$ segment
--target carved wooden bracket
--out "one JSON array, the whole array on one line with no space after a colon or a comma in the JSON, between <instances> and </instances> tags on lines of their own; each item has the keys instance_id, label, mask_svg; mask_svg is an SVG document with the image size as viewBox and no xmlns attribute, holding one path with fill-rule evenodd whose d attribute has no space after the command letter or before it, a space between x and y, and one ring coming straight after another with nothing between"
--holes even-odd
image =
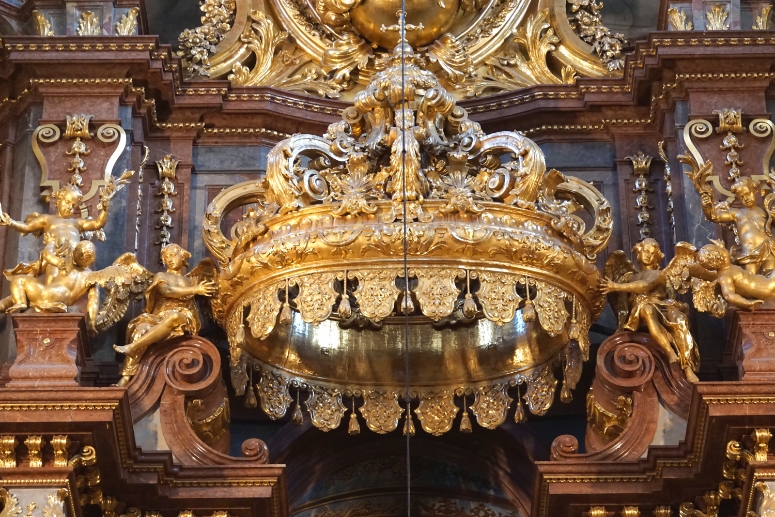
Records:
<instances>
[{"instance_id":1,"label":"carved wooden bracket","mask_svg":"<svg viewBox=\"0 0 775 517\"><path fill-rule=\"evenodd\" d=\"M647 333L621 332L606 339L598 350L596 372L587 400L588 424L585 442L588 452L584 454L578 454L578 443L575 437L568 435L559 436L553 443L551 449L553 459L559 461L625 461L640 458L651 443L656 430L660 401L671 411L684 419L688 418L692 388L677 363L668 363L664 358L659 347Z\"/></svg>"},{"instance_id":2,"label":"carved wooden bracket","mask_svg":"<svg viewBox=\"0 0 775 517\"><path fill-rule=\"evenodd\" d=\"M221 376L221 360L218 350L211 342L199 337L187 336L173 339L150 348L146 353L140 370L127 387L133 422L137 422L159 405L161 425L165 440L175 458L185 465L231 465L244 462L263 464L268 460L268 449L262 440L253 439L246 441L242 447L244 457L238 458L226 454L229 448L228 413L229 409L226 388Z\"/></svg>"}]
</instances>

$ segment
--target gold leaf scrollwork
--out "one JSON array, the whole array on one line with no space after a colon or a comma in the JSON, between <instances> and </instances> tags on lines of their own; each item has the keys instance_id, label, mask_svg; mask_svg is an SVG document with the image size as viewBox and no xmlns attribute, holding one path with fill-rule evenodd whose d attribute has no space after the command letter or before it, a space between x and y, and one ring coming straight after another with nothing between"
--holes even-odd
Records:
<instances>
[{"instance_id":1,"label":"gold leaf scrollwork","mask_svg":"<svg viewBox=\"0 0 775 517\"><path fill-rule=\"evenodd\" d=\"M137 18L139 11L138 7L134 7L122 15L120 21L115 23L115 31L118 36L129 36L134 35L138 27Z\"/></svg>"},{"instance_id":2,"label":"gold leaf scrollwork","mask_svg":"<svg viewBox=\"0 0 775 517\"><path fill-rule=\"evenodd\" d=\"M755 16L754 24L753 22L752 26L752 30L770 30L771 26L771 12L773 7L771 3L762 7L760 13Z\"/></svg>"},{"instance_id":3,"label":"gold leaf scrollwork","mask_svg":"<svg viewBox=\"0 0 775 517\"><path fill-rule=\"evenodd\" d=\"M190 402L186 409L187 420L197 436L206 444L212 446L228 431L230 420L230 412L229 399L225 397L222 402L211 415L203 417L204 408L202 399L196 399Z\"/></svg>"},{"instance_id":4,"label":"gold leaf scrollwork","mask_svg":"<svg viewBox=\"0 0 775 517\"><path fill-rule=\"evenodd\" d=\"M312 387L310 396L305 403L310 414L313 425L323 431L327 431L335 429L340 425L341 420L347 409L342 402L342 396L340 390L317 387Z\"/></svg>"},{"instance_id":5,"label":"gold leaf scrollwork","mask_svg":"<svg viewBox=\"0 0 775 517\"><path fill-rule=\"evenodd\" d=\"M436 321L451 314L455 308L455 304L461 292L455 284L455 278L465 278L465 271L461 269L427 268L429 269L411 269L408 275L417 277L419 283L413 291L417 297L423 314Z\"/></svg>"},{"instance_id":6,"label":"gold leaf scrollwork","mask_svg":"<svg viewBox=\"0 0 775 517\"><path fill-rule=\"evenodd\" d=\"M383 269L379 270L371 270L355 271L348 274L349 279L358 278L358 286L354 294L359 305L361 315L376 322L380 321L387 317L393 312L397 298L401 292L395 284L395 280L401 271L393 269Z\"/></svg>"},{"instance_id":7,"label":"gold leaf scrollwork","mask_svg":"<svg viewBox=\"0 0 775 517\"><path fill-rule=\"evenodd\" d=\"M552 365L550 364L534 372L531 376L526 379L527 385L527 390L523 397L532 413L539 416L545 414L553 402L554 394L557 382L552 373Z\"/></svg>"},{"instance_id":8,"label":"gold leaf scrollwork","mask_svg":"<svg viewBox=\"0 0 775 517\"><path fill-rule=\"evenodd\" d=\"M321 273L308 275L291 279L291 282L299 286L299 293L295 301L298 309L303 320L307 323L317 324L327 319L333 311L333 306L338 295L334 288L335 273Z\"/></svg>"},{"instance_id":9,"label":"gold leaf scrollwork","mask_svg":"<svg viewBox=\"0 0 775 517\"><path fill-rule=\"evenodd\" d=\"M586 406L588 423L595 433L609 442L613 440L621 434L627 425L632 414L632 398L623 396L619 396L616 403L616 412L611 412L602 407L596 400L593 393L591 391L587 396Z\"/></svg>"},{"instance_id":10,"label":"gold leaf scrollwork","mask_svg":"<svg viewBox=\"0 0 775 517\"><path fill-rule=\"evenodd\" d=\"M258 339L266 339L272 331L274 329L282 303L279 299L278 292L280 288L280 284L274 284L261 290L250 302L250 312L247 319L253 336Z\"/></svg>"},{"instance_id":11,"label":"gold leaf scrollwork","mask_svg":"<svg viewBox=\"0 0 775 517\"><path fill-rule=\"evenodd\" d=\"M537 315L542 328L551 336L557 336L563 331L568 317L568 313L565 307L566 292L557 287L539 280L534 280L537 290L537 294L534 302Z\"/></svg>"},{"instance_id":12,"label":"gold leaf scrollwork","mask_svg":"<svg viewBox=\"0 0 775 517\"><path fill-rule=\"evenodd\" d=\"M513 275L504 273L482 272L475 272L481 281L477 296L482 306L485 316L491 321L498 325L503 325L512 321L518 307L522 301L516 290L516 283Z\"/></svg>"},{"instance_id":13,"label":"gold leaf scrollwork","mask_svg":"<svg viewBox=\"0 0 775 517\"><path fill-rule=\"evenodd\" d=\"M759 481L754 484L755 489L761 493L761 497L758 503L758 511L754 514L758 517L775 517L775 493L770 488L767 482Z\"/></svg>"},{"instance_id":14,"label":"gold leaf scrollwork","mask_svg":"<svg viewBox=\"0 0 775 517\"><path fill-rule=\"evenodd\" d=\"M0 512L0 517L16 517L23 514L23 510L19 503L18 497L13 494L4 488L0 488L0 500L3 504L3 508Z\"/></svg>"},{"instance_id":15,"label":"gold leaf scrollwork","mask_svg":"<svg viewBox=\"0 0 775 517\"><path fill-rule=\"evenodd\" d=\"M276 56L280 59L275 59L276 48L287 39L288 33L284 31L276 31L273 21L268 19L262 11L253 10L250 15L252 22L240 39L256 57L256 63L251 71L237 62L232 73L228 78L234 86L251 86L262 85L266 79L270 77L278 65L283 66L283 56Z\"/></svg>"},{"instance_id":16,"label":"gold leaf scrollwork","mask_svg":"<svg viewBox=\"0 0 775 517\"><path fill-rule=\"evenodd\" d=\"M56 35L51 28L51 23L49 19L42 13L34 9L32 12L33 25L36 35L41 36L47 37Z\"/></svg>"},{"instance_id":17,"label":"gold leaf scrollwork","mask_svg":"<svg viewBox=\"0 0 775 517\"><path fill-rule=\"evenodd\" d=\"M271 419L278 419L284 416L293 400L289 393L289 389L288 380L281 375L265 369L262 372L260 383L257 386L259 396L262 409Z\"/></svg>"},{"instance_id":18,"label":"gold leaf scrollwork","mask_svg":"<svg viewBox=\"0 0 775 517\"><path fill-rule=\"evenodd\" d=\"M472 58L466 50L465 46L452 34L446 33L440 37L429 46L427 52L430 69L440 75L441 72L445 73L452 84L462 84L469 77L473 75L474 70Z\"/></svg>"},{"instance_id":19,"label":"gold leaf scrollwork","mask_svg":"<svg viewBox=\"0 0 775 517\"><path fill-rule=\"evenodd\" d=\"M692 22L686 20L686 12L678 7L671 7L668 11L668 17L670 25L673 31L689 31L693 30L693 26Z\"/></svg>"},{"instance_id":20,"label":"gold leaf scrollwork","mask_svg":"<svg viewBox=\"0 0 775 517\"><path fill-rule=\"evenodd\" d=\"M333 74L332 82L342 89L349 89L352 85L351 73L357 68L363 68L372 56L372 45L352 32L348 31L342 34L340 39L336 40L322 55L321 65L324 72Z\"/></svg>"},{"instance_id":21,"label":"gold leaf scrollwork","mask_svg":"<svg viewBox=\"0 0 775 517\"><path fill-rule=\"evenodd\" d=\"M706 26L706 30L710 30L714 31L721 30L729 30L729 25L726 21L729 15L728 9L722 4L714 4L706 13L706 18L707 22Z\"/></svg>"},{"instance_id":22,"label":"gold leaf scrollwork","mask_svg":"<svg viewBox=\"0 0 775 517\"><path fill-rule=\"evenodd\" d=\"M430 434L438 437L451 429L454 419L459 409L454 402L454 392L451 390L439 390L420 393L419 397L420 401L419 405L415 412L419 419L424 430Z\"/></svg>"},{"instance_id":23,"label":"gold leaf scrollwork","mask_svg":"<svg viewBox=\"0 0 775 517\"><path fill-rule=\"evenodd\" d=\"M504 383L485 387L477 388L475 392L475 402L471 406L471 410L476 417L479 425L488 429L494 429L501 425L506 419L509 406L513 400L507 393L508 387L508 383Z\"/></svg>"},{"instance_id":24,"label":"gold leaf scrollwork","mask_svg":"<svg viewBox=\"0 0 775 517\"><path fill-rule=\"evenodd\" d=\"M394 391L369 391L364 394L364 404L360 407L360 411L364 417L367 426L370 430L379 434L384 434L393 431L397 428L400 418L404 411L398 403L398 392Z\"/></svg>"},{"instance_id":25,"label":"gold leaf scrollwork","mask_svg":"<svg viewBox=\"0 0 775 517\"><path fill-rule=\"evenodd\" d=\"M78 36L98 36L102 34L102 31L99 19L95 13L91 11L83 11L79 20L77 32Z\"/></svg>"},{"instance_id":26,"label":"gold leaf scrollwork","mask_svg":"<svg viewBox=\"0 0 775 517\"><path fill-rule=\"evenodd\" d=\"M569 21L572 27L581 39L592 46L594 52L599 56L602 63L611 72L624 69L624 60L621 53L623 47L627 41L622 34L614 33L603 25L602 9L604 4L596 0L567 0L570 8Z\"/></svg>"}]
</instances>

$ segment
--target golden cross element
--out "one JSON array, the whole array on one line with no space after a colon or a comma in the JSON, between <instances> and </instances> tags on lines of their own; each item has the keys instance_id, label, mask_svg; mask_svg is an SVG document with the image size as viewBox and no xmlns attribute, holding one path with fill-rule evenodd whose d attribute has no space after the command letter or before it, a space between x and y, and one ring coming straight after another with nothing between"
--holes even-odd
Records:
<instances>
[{"instance_id":1,"label":"golden cross element","mask_svg":"<svg viewBox=\"0 0 775 517\"><path fill-rule=\"evenodd\" d=\"M406 11L400 10L396 13L399 23L388 26L382 25L380 29L381 32L399 32L400 36L400 41L402 42L406 41L406 32L413 31L419 31L425 28L421 22L420 25L406 24Z\"/></svg>"}]
</instances>

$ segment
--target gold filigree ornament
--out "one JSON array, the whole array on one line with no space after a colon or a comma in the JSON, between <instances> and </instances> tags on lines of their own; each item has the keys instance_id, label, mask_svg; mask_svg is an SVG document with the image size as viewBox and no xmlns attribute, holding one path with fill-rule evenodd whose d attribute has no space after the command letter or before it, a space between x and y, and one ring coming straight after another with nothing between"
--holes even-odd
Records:
<instances>
[{"instance_id":1,"label":"gold filigree ornament","mask_svg":"<svg viewBox=\"0 0 775 517\"><path fill-rule=\"evenodd\" d=\"M268 86L323 97L350 99L369 84L370 79L389 63L390 52L399 40L399 28L403 23L408 44L423 49L420 57L456 98L487 95L538 84L574 83L576 77L620 76L623 66L622 48L626 42L621 35L611 33L602 23L602 5L599 1L561 0L514 0L485 2L477 0L410 0L397 24L395 4L387 0L268 0L264 4L248 0L201 0L202 25L179 34L179 42L184 71L189 78L205 77L230 80L234 86Z\"/></svg>"},{"instance_id":2,"label":"gold filigree ornament","mask_svg":"<svg viewBox=\"0 0 775 517\"><path fill-rule=\"evenodd\" d=\"M606 246L612 227L610 204L590 184L546 168L544 155L535 143L519 133L503 132L487 135L454 100L406 42L324 136L294 135L278 144L268 155L266 178L227 187L208 206L203 227L204 242L220 263L219 291L212 304L214 316L228 334L233 388L244 394L248 363L275 374L275 386L296 386L313 393L306 402L314 425L329 430L340 423L342 395L364 399L361 412L369 429L382 433L395 429L408 403L397 395L405 389L403 365L405 338L409 341L410 394L419 402L418 416L424 429L436 434L448 431L458 407L454 398L477 393L472 410L485 428L498 425L519 383L529 410L541 415L550 407L556 385L552 364L564 363L564 400L568 400L589 352L589 325L598 317L605 301L597 288L601 275L595 265L596 255ZM291 402L286 390L259 386L263 406L275 417L283 414ZM244 217L225 236L220 224L231 210L243 210ZM409 317L408 336L404 336L404 312Z\"/></svg>"}]
</instances>

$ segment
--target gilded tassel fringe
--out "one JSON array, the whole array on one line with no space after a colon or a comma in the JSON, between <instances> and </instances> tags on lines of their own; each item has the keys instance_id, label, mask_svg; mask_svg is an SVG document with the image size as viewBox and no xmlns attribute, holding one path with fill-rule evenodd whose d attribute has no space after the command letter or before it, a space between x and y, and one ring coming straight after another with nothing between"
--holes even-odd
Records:
<instances>
[{"instance_id":1,"label":"gilded tassel fringe","mask_svg":"<svg viewBox=\"0 0 775 517\"><path fill-rule=\"evenodd\" d=\"M406 314L412 314L415 310L411 295L408 291L404 291L402 300L400 306L401 313Z\"/></svg>"},{"instance_id":2,"label":"gilded tassel fringe","mask_svg":"<svg viewBox=\"0 0 775 517\"><path fill-rule=\"evenodd\" d=\"M292 320L292 314L290 306L287 302L283 303L283 304L279 319L279 323L282 325L289 325Z\"/></svg>"},{"instance_id":3,"label":"gilded tassel fringe","mask_svg":"<svg viewBox=\"0 0 775 517\"><path fill-rule=\"evenodd\" d=\"M467 408L466 398L464 395L464 409L460 424L460 428L459 429L461 433L472 433L472 427Z\"/></svg>"},{"instance_id":4,"label":"gilded tassel fringe","mask_svg":"<svg viewBox=\"0 0 775 517\"><path fill-rule=\"evenodd\" d=\"M532 301L528 300L525 305L523 312L523 320L528 323L535 321L536 317L536 312Z\"/></svg>"},{"instance_id":5,"label":"gilded tassel fringe","mask_svg":"<svg viewBox=\"0 0 775 517\"><path fill-rule=\"evenodd\" d=\"M521 396L519 392L519 387L517 387L518 392L517 395L517 406L514 419L516 423L522 423L527 421L527 417L524 408Z\"/></svg>"},{"instance_id":6,"label":"gilded tassel fringe","mask_svg":"<svg viewBox=\"0 0 775 517\"><path fill-rule=\"evenodd\" d=\"M466 293L463 305L463 313L466 318L475 318L477 311L477 306L470 293Z\"/></svg>"},{"instance_id":7,"label":"gilded tassel fringe","mask_svg":"<svg viewBox=\"0 0 775 517\"><path fill-rule=\"evenodd\" d=\"M345 320L349 319L352 315L352 310L351 305L349 299L349 295L343 294L338 309L338 314L341 319Z\"/></svg>"},{"instance_id":8,"label":"gilded tassel fringe","mask_svg":"<svg viewBox=\"0 0 775 517\"><path fill-rule=\"evenodd\" d=\"M292 420L294 423L299 425L303 424L304 416L300 404L299 400L300 396L299 394L300 390L297 390L297 397L296 404L294 410L292 414Z\"/></svg>"},{"instance_id":9,"label":"gilded tassel fringe","mask_svg":"<svg viewBox=\"0 0 775 517\"><path fill-rule=\"evenodd\" d=\"M245 394L244 402L244 406L248 408L257 408L257 398L254 390L253 379L253 369L251 366L250 371L250 381ZM244 333L243 336L244 339Z\"/></svg>"},{"instance_id":10,"label":"gilded tassel fringe","mask_svg":"<svg viewBox=\"0 0 775 517\"><path fill-rule=\"evenodd\" d=\"M353 404L348 427L348 435L356 435L360 433L360 428L356 413L355 414L354 400L353 396Z\"/></svg>"},{"instance_id":11,"label":"gilded tassel fringe","mask_svg":"<svg viewBox=\"0 0 775 517\"><path fill-rule=\"evenodd\" d=\"M407 415L403 429L403 435L407 435L414 436L416 431L415 432L415 427L410 415L407 414Z\"/></svg>"}]
</instances>

